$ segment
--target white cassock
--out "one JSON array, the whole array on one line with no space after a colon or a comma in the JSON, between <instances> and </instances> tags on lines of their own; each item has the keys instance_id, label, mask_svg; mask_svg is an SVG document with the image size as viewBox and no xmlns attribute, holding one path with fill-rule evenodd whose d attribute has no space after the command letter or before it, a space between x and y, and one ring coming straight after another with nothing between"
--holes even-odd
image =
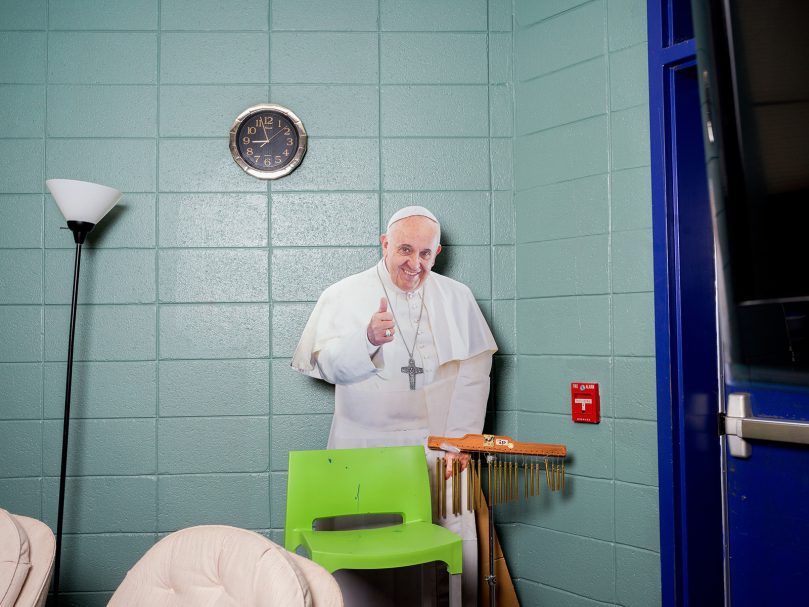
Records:
<instances>
[{"instance_id":1,"label":"white cassock","mask_svg":"<svg viewBox=\"0 0 809 607\"><path fill-rule=\"evenodd\" d=\"M335 384L335 409L327 448L347 448L425 444L428 435L455 437L482 432L489 392L492 355L497 349L493 336L469 288L454 280L432 272L416 292L404 292L393 284L384 264L381 260L376 266L338 282L324 291L311 314L293 357L292 366L300 372ZM434 503L433 521L459 534L464 539L463 584L464 605L475 605L477 588L477 548L474 513L436 518ZM372 315L378 311L380 299L386 296L398 322L394 340L378 348L368 342L366 330ZM401 598L413 590L410 581L403 586L394 582L381 582L396 595L392 598L372 594L380 588L366 590L365 605L430 605L435 601L433 589L427 589L415 601ZM408 365L408 347L413 353L416 366L423 368L423 373L416 375L416 390L410 390L410 377L400 369ZM428 470L433 471L438 453L427 450ZM361 604L354 598L347 606Z\"/></svg>"}]
</instances>

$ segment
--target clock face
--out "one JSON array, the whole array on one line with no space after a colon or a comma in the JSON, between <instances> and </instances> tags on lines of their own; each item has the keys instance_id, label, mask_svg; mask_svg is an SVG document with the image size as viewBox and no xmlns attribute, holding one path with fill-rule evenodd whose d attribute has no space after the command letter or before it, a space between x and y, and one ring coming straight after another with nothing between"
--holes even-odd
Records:
<instances>
[{"instance_id":1,"label":"clock face","mask_svg":"<svg viewBox=\"0 0 809 607\"><path fill-rule=\"evenodd\" d=\"M247 173L262 179L276 179L292 172L301 162L305 153L307 136L302 123L294 113L284 107L268 104L249 108L240 114L235 121L230 134L230 146L234 159Z\"/></svg>"}]
</instances>

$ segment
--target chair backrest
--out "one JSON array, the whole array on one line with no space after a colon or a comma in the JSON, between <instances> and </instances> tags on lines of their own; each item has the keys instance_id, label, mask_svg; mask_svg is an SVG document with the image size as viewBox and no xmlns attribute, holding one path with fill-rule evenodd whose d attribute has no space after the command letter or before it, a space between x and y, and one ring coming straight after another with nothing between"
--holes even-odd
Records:
<instances>
[{"instance_id":1,"label":"chair backrest","mask_svg":"<svg viewBox=\"0 0 809 607\"><path fill-rule=\"evenodd\" d=\"M429 480L425 452L422 446L396 447L303 451L289 451L286 523L286 545L296 547L300 544L298 530L311 530L314 521L321 518L355 515L380 514L401 514L404 523L420 521L432 522Z\"/></svg>"}]
</instances>

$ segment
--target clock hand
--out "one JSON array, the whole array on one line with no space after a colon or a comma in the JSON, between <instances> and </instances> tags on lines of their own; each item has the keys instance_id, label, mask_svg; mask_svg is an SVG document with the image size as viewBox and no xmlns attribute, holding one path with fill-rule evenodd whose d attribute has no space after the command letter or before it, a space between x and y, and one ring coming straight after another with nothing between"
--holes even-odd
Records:
<instances>
[{"instance_id":1,"label":"clock hand","mask_svg":"<svg viewBox=\"0 0 809 607\"><path fill-rule=\"evenodd\" d=\"M271 142L274 138L281 134L282 132L280 129L277 133L271 137L267 143Z\"/></svg>"},{"instance_id":2,"label":"clock hand","mask_svg":"<svg viewBox=\"0 0 809 607\"><path fill-rule=\"evenodd\" d=\"M263 147L270 142L276 137L282 133L280 129L275 135L271 136L273 137L267 138L266 129L264 129L265 131L265 140L254 140L250 143L257 144L262 144L259 146L263 148Z\"/></svg>"},{"instance_id":3,"label":"clock hand","mask_svg":"<svg viewBox=\"0 0 809 607\"><path fill-rule=\"evenodd\" d=\"M256 140L251 143L259 143L262 145L259 147L264 147L264 145L268 143L269 139L268 138L267 128L266 127L262 125L262 129L264 133L265 139L263 140Z\"/></svg>"}]
</instances>

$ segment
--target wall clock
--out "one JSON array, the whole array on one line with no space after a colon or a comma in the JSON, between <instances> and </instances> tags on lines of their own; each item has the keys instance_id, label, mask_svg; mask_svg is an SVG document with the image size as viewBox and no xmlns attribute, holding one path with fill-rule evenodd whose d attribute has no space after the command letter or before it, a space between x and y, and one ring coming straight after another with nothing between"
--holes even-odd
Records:
<instances>
[{"instance_id":1,"label":"wall clock","mask_svg":"<svg viewBox=\"0 0 809 607\"><path fill-rule=\"evenodd\" d=\"M292 111L282 106L273 104L259 104L246 109L237 116L230 130L229 146L234 160L245 172L259 179L277 179L288 175L301 164L307 148L307 135L302 122Z\"/></svg>"}]
</instances>

